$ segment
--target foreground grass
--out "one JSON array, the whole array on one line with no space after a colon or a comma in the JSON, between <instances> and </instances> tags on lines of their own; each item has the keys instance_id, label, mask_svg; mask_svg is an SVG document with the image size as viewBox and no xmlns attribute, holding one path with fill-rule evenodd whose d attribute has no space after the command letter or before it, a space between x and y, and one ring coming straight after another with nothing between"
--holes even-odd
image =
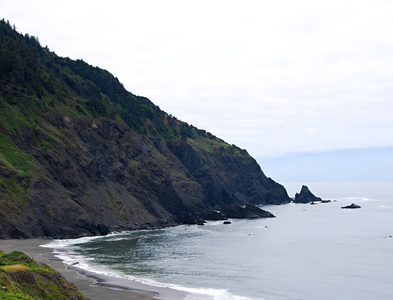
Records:
<instances>
[{"instance_id":1,"label":"foreground grass","mask_svg":"<svg viewBox=\"0 0 393 300\"><path fill-rule=\"evenodd\" d=\"M4 253L0 252L0 299L15 300L22 300L45 299L55 300L60 299L69 299L82 300L86 299L75 287L74 285L67 282L61 274L46 265L40 265L22 252L15 251L10 253Z\"/></svg>"}]
</instances>

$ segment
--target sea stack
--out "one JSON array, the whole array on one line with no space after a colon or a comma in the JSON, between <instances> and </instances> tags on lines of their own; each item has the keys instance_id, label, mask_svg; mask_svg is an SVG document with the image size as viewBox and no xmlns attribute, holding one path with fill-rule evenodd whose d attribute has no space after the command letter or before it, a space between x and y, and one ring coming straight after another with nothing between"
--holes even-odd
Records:
<instances>
[{"instance_id":1,"label":"sea stack","mask_svg":"<svg viewBox=\"0 0 393 300\"><path fill-rule=\"evenodd\" d=\"M295 194L295 198L293 202L296 203L310 203L318 201L322 201L322 199L318 197L317 197L311 192L307 186L303 185L300 192Z\"/></svg>"}]
</instances>

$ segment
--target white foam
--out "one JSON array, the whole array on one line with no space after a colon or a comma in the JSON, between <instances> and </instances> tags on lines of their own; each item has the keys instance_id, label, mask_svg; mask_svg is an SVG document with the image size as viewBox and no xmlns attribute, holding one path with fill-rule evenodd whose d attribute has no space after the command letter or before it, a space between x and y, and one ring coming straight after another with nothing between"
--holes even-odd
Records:
<instances>
[{"instance_id":1,"label":"white foam","mask_svg":"<svg viewBox=\"0 0 393 300\"><path fill-rule=\"evenodd\" d=\"M186 296L185 300L203 300L207 299L218 300L250 300L250 298L243 297L235 295L232 294L225 290L215 289L207 289L183 288L183 292L184 291L191 293ZM261 300L263 299L258 299Z\"/></svg>"},{"instance_id":2,"label":"white foam","mask_svg":"<svg viewBox=\"0 0 393 300\"><path fill-rule=\"evenodd\" d=\"M238 300L246 300L251 299L234 295L225 290L221 289L197 288L190 288L175 284L164 283L148 278L141 278L121 273L117 271L92 263L95 259L78 254L75 250L80 244L87 243L93 240L103 238L101 235L97 237L86 237L75 239L53 240L47 244L41 245L41 247L52 248L55 256L62 260L67 266L75 266L80 269L90 272L115 278L124 279L137 282L151 286L162 288L167 288L182 291L188 293L185 299L188 300ZM129 232L123 232L121 233L115 233L105 236L105 238L112 236L118 236L125 234L129 234ZM109 241L115 241L125 239L121 237L113 239Z\"/></svg>"},{"instance_id":3,"label":"white foam","mask_svg":"<svg viewBox=\"0 0 393 300\"><path fill-rule=\"evenodd\" d=\"M205 226L221 226L223 224L224 220L220 220L218 221L207 221L205 224Z\"/></svg>"},{"instance_id":4,"label":"white foam","mask_svg":"<svg viewBox=\"0 0 393 300\"><path fill-rule=\"evenodd\" d=\"M369 201L370 199L371 198L359 197L345 197L343 198L339 198L342 200L352 200L365 201Z\"/></svg>"}]
</instances>

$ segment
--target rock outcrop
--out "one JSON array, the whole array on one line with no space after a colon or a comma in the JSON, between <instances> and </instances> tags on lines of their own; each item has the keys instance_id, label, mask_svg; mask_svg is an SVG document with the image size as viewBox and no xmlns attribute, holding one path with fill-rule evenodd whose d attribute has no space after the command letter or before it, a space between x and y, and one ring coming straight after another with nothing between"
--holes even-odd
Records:
<instances>
[{"instance_id":1,"label":"rock outcrop","mask_svg":"<svg viewBox=\"0 0 393 300\"><path fill-rule=\"evenodd\" d=\"M303 185L301 189L300 193L296 193L293 202L296 203L310 203L322 201L322 199L318 197L317 197L311 192L307 186Z\"/></svg>"},{"instance_id":2,"label":"rock outcrop","mask_svg":"<svg viewBox=\"0 0 393 300\"><path fill-rule=\"evenodd\" d=\"M274 218L275 216L271 213L267 211L261 209L256 206L250 204L242 205L236 204L232 204L234 205L225 206L222 210L221 208L221 213L222 213L229 218L245 218L249 219L262 218Z\"/></svg>"}]
</instances>

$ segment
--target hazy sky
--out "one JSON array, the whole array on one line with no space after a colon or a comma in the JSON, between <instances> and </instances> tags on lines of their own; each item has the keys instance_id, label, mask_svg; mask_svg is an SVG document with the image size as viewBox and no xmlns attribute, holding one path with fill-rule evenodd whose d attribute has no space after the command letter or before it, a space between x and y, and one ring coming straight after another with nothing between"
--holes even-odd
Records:
<instances>
[{"instance_id":1,"label":"hazy sky","mask_svg":"<svg viewBox=\"0 0 393 300\"><path fill-rule=\"evenodd\" d=\"M392 131L393 127L393 0L353 1L279 1L213 1L170 1L73 1L36 1L0 0L0 16L15 24L18 31L39 37L41 43L60 55L82 60L111 72L133 93L147 97L162 109L184 121L206 130L231 143L248 150L251 155L261 160L304 152L324 152L343 149L393 147Z\"/></svg>"}]
</instances>

